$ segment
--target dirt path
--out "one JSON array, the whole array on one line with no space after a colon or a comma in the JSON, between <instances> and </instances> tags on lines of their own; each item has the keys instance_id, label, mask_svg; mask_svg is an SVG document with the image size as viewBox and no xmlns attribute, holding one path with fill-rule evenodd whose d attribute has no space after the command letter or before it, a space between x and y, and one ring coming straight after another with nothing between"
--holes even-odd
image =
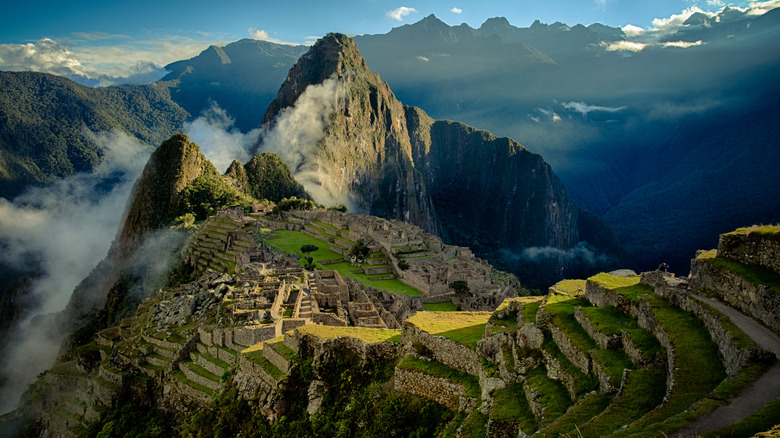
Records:
<instances>
[{"instance_id":1,"label":"dirt path","mask_svg":"<svg viewBox=\"0 0 780 438\"><path fill-rule=\"evenodd\" d=\"M735 398L729 404L721 406L709 414L702 417L678 431L675 435L685 437L720 429L737 422L770 402L780 398L780 360L761 377L746 388ZM762 348L772 352L780 359L780 341L780 337L754 320L739 311L716 300L707 297L691 294L695 298L714 307L730 318L732 322L742 330Z\"/></svg>"}]
</instances>

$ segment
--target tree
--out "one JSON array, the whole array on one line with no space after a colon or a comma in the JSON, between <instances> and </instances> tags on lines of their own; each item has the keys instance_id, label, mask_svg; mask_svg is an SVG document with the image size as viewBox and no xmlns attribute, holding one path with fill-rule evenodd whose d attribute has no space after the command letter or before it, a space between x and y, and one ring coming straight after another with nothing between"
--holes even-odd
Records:
<instances>
[{"instance_id":1,"label":"tree","mask_svg":"<svg viewBox=\"0 0 780 438\"><path fill-rule=\"evenodd\" d=\"M319 247L315 245L311 244L305 244L300 247L300 251L304 254L308 254L315 251L319 250Z\"/></svg>"},{"instance_id":2,"label":"tree","mask_svg":"<svg viewBox=\"0 0 780 438\"><path fill-rule=\"evenodd\" d=\"M355 258L358 263L365 261L366 257L370 254L370 249L365 240L360 238L356 243L351 249L350 254Z\"/></svg>"},{"instance_id":3,"label":"tree","mask_svg":"<svg viewBox=\"0 0 780 438\"><path fill-rule=\"evenodd\" d=\"M463 280L459 280L449 283L450 288L457 296L462 297L470 292L470 288L467 281Z\"/></svg>"}]
</instances>

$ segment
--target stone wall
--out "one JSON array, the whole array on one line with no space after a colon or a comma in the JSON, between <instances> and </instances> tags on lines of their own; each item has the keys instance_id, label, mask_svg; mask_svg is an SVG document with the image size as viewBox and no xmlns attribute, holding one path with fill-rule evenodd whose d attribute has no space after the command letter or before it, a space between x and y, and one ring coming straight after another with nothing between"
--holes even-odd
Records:
<instances>
[{"instance_id":1,"label":"stone wall","mask_svg":"<svg viewBox=\"0 0 780 438\"><path fill-rule=\"evenodd\" d=\"M271 339L275 337L275 324L268 324L266 325L237 327L233 329L232 344L247 347L251 346L263 341Z\"/></svg>"},{"instance_id":2,"label":"stone wall","mask_svg":"<svg viewBox=\"0 0 780 438\"><path fill-rule=\"evenodd\" d=\"M730 259L744 264L761 266L776 272L780 273L780 238L774 235L755 233L739 233L735 232L721 235L719 240L717 256Z\"/></svg>"},{"instance_id":3,"label":"stone wall","mask_svg":"<svg viewBox=\"0 0 780 438\"><path fill-rule=\"evenodd\" d=\"M457 342L438 335L433 335L422 331L412 324L404 322L402 330L402 343L408 348L413 348L413 345L417 343L421 344L431 351L434 359L450 367L467 373L475 376L479 376L482 369L482 361L477 351Z\"/></svg>"},{"instance_id":4,"label":"stone wall","mask_svg":"<svg viewBox=\"0 0 780 438\"><path fill-rule=\"evenodd\" d=\"M602 349L618 349L622 347L622 337L619 335L608 335L601 332L598 329L582 312L581 308L577 307L574 312L574 317L587 333L598 345Z\"/></svg>"},{"instance_id":5,"label":"stone wall","mask_svg":"<svg viewBox=\"0 0 780 438\"><path fill-rule=\"evenodd\" d=\"M637 305L633 303L626 297L603 286L591 281L587 281L585 297L589 302L598 307L610 306L615 306L624 313L634 318L637 318L639 310Z\"/></svg>"},{"instance_id":6,"label":"stone wall","mask_svg":"<svg viewBox=\"0 0 780 438\"><path fill-rule=\"evenodd\" d=\"M780 293L764 285L756 286L743 278L729 271L719 269L705 259L693 259L691 265L691 273L690 286L694 289L704 289L714 293L725 302L762 322L776 333L780 335Z\"/></svg>"},{"instance_id":7,"label":"stone wall","mask_svg":"<svg viewBox=\"0 0 780 438\"><path fill-rule=\"evenodd\" d=\"M663 288L663 296L682 309L692 313L703 322L713 340L718 347L721 359L729 376L736 376L742 367L754 361L772 360L774 354L759 348L741 348L735 345L732 334L723 325L721 321L728 318L710 306L680 291L670 288Z\"/></svg>"},{"instance_id":8,"label":"stone wall","mask_svg":"<svg viewBox=\"0 0 780 438\"><path fill-rule=\"evenodd\" d=\"M433 400L443 405L453 411L458 411L460 404L460 399L466 395L467 391L466 387L443 378L429 375L424 373L396 367L394 377L394 390L420 396Z\"/></svg>"}]
</instances>

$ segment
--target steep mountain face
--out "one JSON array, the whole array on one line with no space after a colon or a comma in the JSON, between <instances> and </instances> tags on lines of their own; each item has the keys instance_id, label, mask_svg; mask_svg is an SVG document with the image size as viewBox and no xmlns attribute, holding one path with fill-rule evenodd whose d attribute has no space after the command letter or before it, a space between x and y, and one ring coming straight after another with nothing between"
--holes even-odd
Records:
<instances>
[{"instance_id":1,"label":"steep mountain face","mask_svg":"<svg viewBox=\"0 0 780 438\"><path fill-rule=\"evenodd\" d=\"M316 171L319 184L327 188L332 196L355 209L383 217L403 219L420 226L428 232L436 232L438 227L430 198L422 182L422 177L414 168L411 157L411 148L403 106L395 97L388 86L369 70L353 41L345 36L331 34L320 40L290 71L276 98L269 107L264 118L265 124L273 126L283 110L293 107L309 85L331 84L335 91L332 97L334 104L322 118L326 121L323 138L308 151L308 160L292 168L294 174ZM268 146L260 143L260 150Z\"/></svg>"},{"instance_id":2,"label":"steep mountain face","mask_svg":"<svg viewBox=\"0 0 780 438\"><path fill-rule=\"evenodd\" d=\"M470 246L480 255L505 268L521 273L523 280L540 287L561 275L562 270L578 263L564 253L587 241L603 256L596 269L628 262L613 237L602 234L600 240L579 230L580 212L548 165L540 158L509 138L501 138L456 122L435 121L418 108L403 107L386 84L369 70L353 41L341 35L329 35L318 42L292 69L264 118L268 126L279 126L286 112L306 105L299 101L308 88L336 80L335 105L321 116L327 122L322 139L308 152L310 164L323 175L306 188L330 184L350 193L353 209L388 218L403 219L430 231L437 231L449 243ZM539 249L545 256L522 252L531 247ZM259 150L268 147L262 139ZM537 273L539 265L547 269ZM608 245L608 254L602 253Z\"/></svg>"},{"instance_id":3,"label":"steep mountain face","mask_svg":"<svg viewBox=\"0 0 780 438\"><path fill-rule=\"evenodd\" d=\"M13 198L30 184L48 184L57 178L92 169L100 162L103 152L88 135L86 129L96 132L117 129L130 133L148 144L158 144L180 129L188 113L171 100L168 88L158 83L146 86L90 88L61 77L34 72L0 72L0 178L0 197Z\"/></svg>"},{"instance_id":4,"label":"steep mountain face","mask_svg":"<svg viewBox=\"0 0 780 438\"><path fill-rule=\"evenodd\" d=\"M306 50L307 46L290 46L249 39L244 39L222 47L211 46L194 58L171 63L165 67L170 73L161 80L171 85L171 97L191 114L197 116L215 104L228 111L229 115L235 118L236 126L243 131L248 131L256 127L260 122L259 117L275 97L279 84L283 82L287 71Z\"/></svg>"}]
</instances>

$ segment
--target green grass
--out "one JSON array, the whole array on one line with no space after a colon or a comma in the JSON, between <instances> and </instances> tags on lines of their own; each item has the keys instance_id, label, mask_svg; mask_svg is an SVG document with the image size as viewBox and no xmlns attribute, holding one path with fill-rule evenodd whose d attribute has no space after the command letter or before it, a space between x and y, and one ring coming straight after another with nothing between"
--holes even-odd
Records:
<instances>
[{"instance_id":1,"label":"green grass","mask_svg":"<svg viewBox=\"0 0 780 438\"><path fill-rule=\"evenodd\" d=\"M573 345L583 353L587 353L588 351L598 349L596 342L590 337L582 326L578 323L574 317L574 311L576 307L583 307L590 306L589 302L583 298L574 297L566 295L549 295L543 311L553 316L553 324L564 332L571 341Z\"/></svg>"},{"instance_id":2,"label":"green grass","mask_svg":"<svg viewBox=\"0 0 780 438\"><path fill-rule=\"evenodd\" d=\"M539 367L528 373L526 381L532 391L537 391L541 394L537 401L545 407L543 422L541 426L544 427L563 415L568 409L572 403L569 395L563 384L558 381L548 378L545 367Z\"/></svg>"},{"instance_id":3,"label":"green grass","mask_svg":"<svg viewBox=\"0 0 780 438\"><path fill-rule=\"evenodd\" d=\"M774 224L776 225L755 225L750 227L740 228L736 229L736 230L725 234L728 235L746 235L754 233L762 235L780 236L780 225Z\"/></svg>"},{"instance_id":4,"label":"green grass","mask_svg":"<svg viewBox=\"0 0 780 438\"><path fill-rule=\"evenodd\" d=\"M324 227L334 231L343 232L347 233L350 231L341 229L329 224L319 220L313 220L312 222L322 227Z\"/></svg>"},{"instance_id":5,"label":"green grass","mask_svg":"<svg viewBox=\"0 0 780 438\"><path fill-rule=\"evenodd\" d=\"M593 393L583 398L561 417L539 432L538 436L542 438L551 438L569 435L576 436L575 427L579 427L601 413L608 407L612 400L611 396L599 393Z\"/></svg>"},{"instance_id":6,"label":"green grass","mask_svg":"<svg viewBox=\"0 0 780 438\"><path fill-rule=\"evenodd\" d=\"M274 365L263 355L262 348L259 349L248 349L241 351L243 355L252 362L262 367L271 377L277 381L280 381L288 376L285 374ZM258 344L262 346L262 343Z\"/></svg>"},{"instance_id":7,"label":"green grass","mask_svg":"<svg viewBox=\"0 0 780 438\"><path fill-rule=\"evenodd\" d=\"M634 303L639 303L640 297L653 292L653 288L639 283L640 276L626 277L613 276L605 273L600 273L587 279L588 280L620 294L624 296Z\"/></svg>"},{"instance_id":8,"label":"green grass","mask_svg":"<svg viewBox=\"0 0 780 438\"><path fill-rule=\"evenodd\" d=\"M478 410L474 410L464 422L461 429L462 436L466 438L484 438L487 434L487 428L488 416L482 413Z\"/></svg>"},{"instance_id":9,"label":"green grass","mask_svg":"<svg viewBox=\"0 0 780 438\"><path fill-rule=\"evenodd\" d=\"M220 382L220 376L217 376L212 373L199 365L196 364L190 360L182 361L180 362L183 363L192 371L200 376L208 379L218 383Z\"/></svg>"},{"instance_id":10,"label":"green grass","mask_svg":"<svg viewBox=\"0 0 780 438\"><path fill-rule=\"evenodd\" d=\"M716 257L706 259L707 262L720 269L731 272L743 278L747 281L756 286L765 285L772 289L776 293L780 294L780 274L774 272L766 268L759 266L748 265L729 259Z\"/></svg>"},{"instance_id":11,"label":"green grass","mask_svg":"<svg viewBox=\"0 0 780 438\"><path fill-rule=\"evenodd\" d=\"M467 373L456 370L436 361L424 361L412 356L406 356L397 366L398 368L416 371L433 376L443 378L462 385L466 388L466 394L468 397L481 398L481 390L479 384L478 378Z\"/></svg>"},{"instance_id":12,"label":"green grass","mask_svg":"<svg viewBox=\"0 0 780 438\"><path fill-rule=\"evenodd\" d=\"M189 380L184 374L181 370L173 370L172 373L180 382L207 394L213 397L214 395L214 391L206 387L195 382Z\"/></svg>"},{"instance_id":13,"label":"green grass","mask_svg":"<svg viewBox=\"0 0 780 438\"><path fill-rule=\"evenodd\" d=\"M563 293L571 295L584 295L585 291L586 284L586 280L563 280L553 286L553 288Z\"/></svg>"},{"instance_id":14,"label":"green grass","mask_svg":"<svg viewBox=\"0 0 780 438\"><path fill-rule=\"evenodd\" d=\"M603 366L604 371L610 378L615 386L619 386L622 379L623 371L625 369L633 369L633 364L627 354L623 350L607 349L599 349L594 351L593 356L594 360Z\"/></svg>"},{"instance_id":15,"label":"green grass","mask_svg":"<svg viewBox=\"0 0 780 438\"><path fill-rule=\"evenodd\" d=\"M573 377L575 381L575 393L579 395L585 394L598 388L598 380L591 374L587 374L577 367L562 353L557 345L552 339L549 333L545 333L542 348L559 362L564 371Z\"/></svg>"},{"instance_id":16,"label":"green grass","mask_svg":"<svg viewBox=\"0 0 780 438\"><path fill-rule=\"evenodd\" d=\"M458 307L450 301L449 302L435 303L424 303L423 305L425 309L429 311L446 312L453 312L458 310Z\"/></svg>"},{"instance_id":17,"label":"green grass","mask_svg":"<svg viewBox=\"0 0 780 438\"><path fill-rule=\"evenodd\" d=\"M597 417L578 427L583 437L607 436L622 427L631 423L644 415L660 403L663 399L666 387L665 369L662 365L656 363L645 369L633 371L629 376L621 396L615 398L609 406Z\"/></svg>"},{"instance_id":18,"label":"green grass","mask_svg":"<svg viewBox=\"0 0 780 438\"><path fill-rule=\"evenodd\" d=\"M406 320L425 332L442 336L467 346L475 350L477 343L482 337L487 321L492 314L489 312L418 312L410 318Z\"/></svg>"},{"instance_id":19,"label":"green grass","mask_svg":"<svg viewBox=\"0 0 780 438\"><path fill-rule=\"evenodd\" d=\"M382 342L390 342L399 343L401 336L401 330L380 329L376 329L357 327L339 327L312 324L297 328L298 334L308 334L316 337L322 340L332 339L342 337L349 337L359 339L368 344L372 344Z\"/></svg>"},{"instance_id":20,"label":"green grass","mask_svg":"<svg viewBox=\"0 0 780 438\"><path fill-rule=\"evenodd\" d=\"M524 392L522 384L518 382L501 389L496 390L493 394L493 404L490 411L490 418L494 420L518 420L520 424L520 429L527 434L532 434L537 428L537 423Z\"/></svg>"},{"instance_id":21,"label":"green grass","mask_svg":"<svg viewBox=\"0 0 780 438\"><path fill-rule=\"evenodd\" d=\"M271 348L279 354L288 361L292 361L298 358L298 354L283 343L283 337L279 337L268 341L267 340L264 348Z\"/></svg>"},{"instance_id":22,"label":"green grass","mask_svg":"<svg viewBox=\"0 0 780 438\"><path fill-rule=\"evenodd\" d=\"M652 295L643 298L650 304L652 311L668 334L675 351L675 383L664 404L649 413L625 432L628 434L641 432L652 437L662 426L661 422L672 416L682 412L707 395L721 383L726 376L717 348L703 323L692 314L680 309L661 297Z\"/></svg>"},{"instance_id":23,"label":"green grass","mask_svg":"<svg viewBox=\"0 0 780 438\"><path fill-rule=\"evenodd\" d=\"M662 350L662 346L650 332L638 326L637 320L623 313L617 308L613 306L605 306L603 307L589 307L580 309L584 316L602 333L609 335L620 335L621 331L626 331L637 348L643 353L646 358L651 359Z\"/></svg>"},{"instance_id":24,"label":"green grass","mask_svg":"<svg viewBox=\"0 0 780 438\"><path fill-rule=\"evenodd\" d=\"M528 322L536 322L536 316L543 300L539 299L540 300L524 303L522 309L523 317L523 321Z\"/></svg>"},{"instance_id":25,"label":"green grass","mask_svg":"<svg viewBox=\"0 0 780 438\"><path fill-rule=\"evenodd\" d=\"M316 245L319 249L310 254L317 261L330 261L343 259L343 256L331 250L328 242L298 231L280 230L275 233L280 237L273 239L268 239L266 243L276 249L291 254L296 254L302 259L303 255L300 251L300 247L306 244ZM327 270L337 270L342 277L348 275L366 285L377 289L399 294L405 293L411 296L422 295L422 292L408 285L397 279L379 280L370 278L370 276L362 272L357 274L351 271L362 269L345 262L326 265L317 264L318 269Z\"/></svg>"}]
</instances>

